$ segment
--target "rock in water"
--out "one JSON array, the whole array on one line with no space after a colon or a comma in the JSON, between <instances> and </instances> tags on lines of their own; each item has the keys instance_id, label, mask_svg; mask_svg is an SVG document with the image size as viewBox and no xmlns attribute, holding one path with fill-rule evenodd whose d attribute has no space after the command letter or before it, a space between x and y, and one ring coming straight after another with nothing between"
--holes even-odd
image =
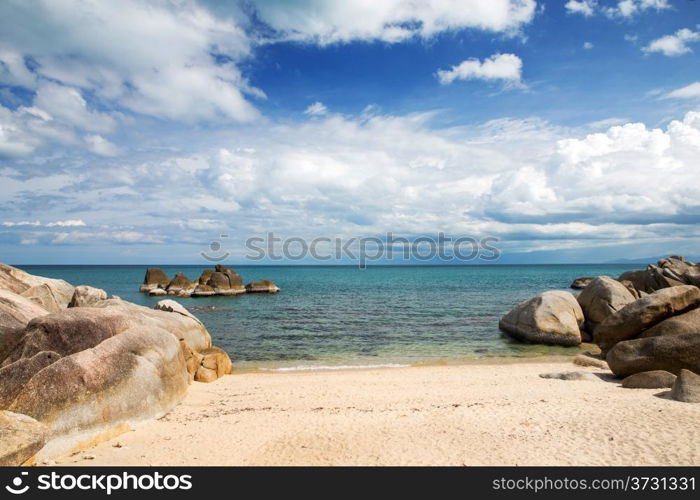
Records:
<instances>
[{"instance_id":1,"label":"rock in water","mask_svg":"<svg viewBox=\"0 0 700 500\"><path fill-rule=\"evenodd\" d=\"M171 281L164 272L159 268L148 268L145 276L143 284L140 288L140 292L149 292L154 289L159 288L165 289Z\"/></svg>"},{"instance_id":2,"label":"rock in water","mask_svg":"<svg viewBox=\"0 0 700 500\"><path fill-rule=\"evenodd\" d=\"M182 272L178 272L170 282L166 289L168 294L171 295L187 296L191 295L195 288L197 283L190 281Z\"/></svg>"},{"instance_id":3,"label":"rock in water","mask_svg":"<svg viewBox=\"0 0 700 500\"><path fill-rule=\"evenodd\" d=\"M595 329L593 335L594 342L599 345L604 353L611 349L618 342L640 336L643 331L668 318L700 306L700 289L694 286L682 285L660 290L628 304L618 311L605 318Z\"/></svg>"},{"instance_id":4,"label":"rock in water","mask_svg":"<svg viewBox=\"0 0 700 500\"><path fill-rule=\"evenodd\" d=\"M619 377L626 377L636 373L657 370L664 370L676 374L682 369L688 369L695 372L700 372L700 333L694 333L636 339L619 342L607 353L607 362L613 373Z\"/></svg>"},{"instance_id":5,"label":"rock in water","mask_svg":"<svg viewBox=\"0 0 700 500\"><path fill-rule=\"evenodd\" d=\"M687 333L696 333L700 332L700 307L687 312L667 319L644 331L641 336L642 338Z\"/></svg>"},{"instance_id":6,"label":"rock in water","mask_svg":"<svg viewBox=\"0 0 700 500\"><path fill-rule=\"evenodd\" d=\"M80 285L75 288L74 294L68 306L69 308L74 307L86 307L91 306L100 301L107 299L107 294L104 290L84 285Z\"/></svg>"},{"instance_id":7,"label":"rock in water","mask_svg":"<svg viewBox=\"0 0 700 500\"><path fill-rule=\"evenodd\" d=\"M579 290L585 289L588 285L594 278L595 277L581 277L574 279L570 285L570 288L574 289Z\"/></svg>"},{"instance_id":8,"label":"rock in water","mask_svg":"<svg viewBox=\"0 0 700 500\"><path fill-rule=\"evenodd\" d=\"M605 318L618 311L628 304L635 301L635 298L623 284L607 276L602 276L592 280L585 288L577 298L585 317L585 324L587 329L592 332L597 324L601 323Z\"/></svg>"},{"instance_id":9,"label":"rock in water","mask_svg":"<svg viewBox=\"0 0 700 500\"><path fill-rule=\"evenodd\" d=\"M261 281L253 282L246 285L245 288L248 293L277 293L281 290L275 283L269 280L263 280Z\"/></svg>"},{"instance_id":10,"label":"rock in water","mask_svg":"<svg viewBox=\"0 0 700 500\"><path fill-rule=\"evenodd\" d=\"M0 411L0 466L18 466L26 463L31 460L47 441L47 430L45 426L29 416L7 411Z\"/></svg>"},{"instance_id":11,"label":"rock in water","mask_svg":"<svg viewBox=\"0 0 700 500\"><path fill-rule=\"evenodd\" d=\"M576 371L572 371L570 372L550 373L540 374L540 378L550 379L554 379L570 381L596 381L600 379L592 373Z\"/></svg>"},{"instance_id":12,"label":"rock in water","mask_svg":"<svg viewBox=\"0 0 700 500\"><path fill-rule=\"evenodd\" d=\"M668 388L672 387L676 379L676 375L664 370L654 370L652 371L642 372L631 375L625 378L622 382L622 387L629 388L636 388L653 389Z\"/></svg>"},{"instance_id":13,"label":"rock in water","mask_svg":"<svg viewBox=\"0 0 700 500\"><path fill-rule=\"evenodd\" d=\"M579 304L571 293L562 291L549 291L536 296L519 304L499 321L499 328L506 333L519 340L535 343L570 346L581 344L581 335L580 328L584 319L583 313Z\"/></svg>"},{"instance_id":14,"label":"rock in water","mask_svg":"<svg viewBox=\"0 0 700 500\"><path fill-rule=\"evenodd\" d=\"M126 428L142 420L162 416L184 397L189 383L185 360L178 340L167 331L158 328L130 330L108 339L94 347L60 359L39 372L24 386L8 409L26 414L49 426L50 441L44 450L46 457L70 451L74 443L88 440L100 434Z\"/></svg>"},{"instance_id":15,"label":"rock in water","mask_svg":"<svg viewBox=\"0 0 700 500\"><path fill-rule=\"evenodd\" d=\"M700 403L700 375L697 374L685 369L682 369L673 386L671 393L671 397L675 400L690 403Z\"/></svg>"}]
</instances>

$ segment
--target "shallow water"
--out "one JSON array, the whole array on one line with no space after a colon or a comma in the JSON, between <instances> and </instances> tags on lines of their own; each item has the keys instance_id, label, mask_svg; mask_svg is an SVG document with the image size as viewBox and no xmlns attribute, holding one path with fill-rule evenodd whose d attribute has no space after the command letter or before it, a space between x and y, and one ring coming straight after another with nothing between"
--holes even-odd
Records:
<instances>
[{"instance_id":1,"label":"shallow water","mask_svg":"<svg viewBox=\"0 0 700 500\"><path fill-rule=\"evenodd\" d=\"M231 297L176 298L201 319L210 331L215 344L227 350L239 368L298 369L309 367L348 365L390 365L481 357L574 354L580 349L521 344L503 336L498 329L498 319L516 303L542 291L553 289L567 289L570 282L578 276L617 275L640 266L622 265L516 265L512 266L371 267L363 270L356 267L320 266L241 266L236 268L246 282L271 278L283 291L277 295L254 294ZM101 288L126 300L152 307L161 299L137 292L148 266L20 266L30 273L64 279L74 284L85 284ZM170 277L181 270L191 279L196 279L205 266L161 266Z\"/></svg>"}]
</instances>

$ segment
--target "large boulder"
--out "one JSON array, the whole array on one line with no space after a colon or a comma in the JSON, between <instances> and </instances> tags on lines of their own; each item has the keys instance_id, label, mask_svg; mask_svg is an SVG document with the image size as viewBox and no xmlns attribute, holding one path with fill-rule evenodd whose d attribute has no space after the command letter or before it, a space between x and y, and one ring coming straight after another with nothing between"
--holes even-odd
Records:
<instances>
[{"instance_id":1,"label":"large boulder","mask_svg":"<svg viewBox=\"0 0 700 500\"><path fill-rule=\"evenodd\" d=\"M76 443L91 440L98 436L125 430L141 420L162 416L184 397L189 383L189 379L180 343L171 333L159 328L146 329L132 329L104 341L95 347L62 358L37 373L22 389L9 407L10 411L26 414L48 425L50 440L42 451L43 456L51 456L71 451Z\"/></svg>"},{"instance_id":2,"label":"large boulder","mask_svg":"<svg viewBox=\"0 0 700 500\"><path fill-rule=\"evenodd\" d=\"M215 293L218 295L238 295L246 292L242 279L235 271L224 265L216 265L215 270L210 276L207 285L214 289Z\"/></svg>"},{"instance_id":3,"label":"large boulder","mask_svg":"<svg viewBox=\"0 0 700 500\"><path fill-rule=\"evenodd\" d=\"M700 333L674 335L635 339L619 342L609 351L606 358L611 371L619 377L625 377L637 373L655 370L664 370L677 375L681 369L687 369L696 372L700 372Z\"/></svg>"},{"instance_id":4,"label":"large boulder","mask_svg":"<svg viewBox=\"0 0 700 500\"><path fill-rule=\"evenodd\" d=\"M169 299L165 299L158 302L154 308L156 310L175 313L182 315L200 324L202 324L200 320L191 313L183 306L179 303L173 300Z\"/></svg>"},{"instance_id":5,"label":"large boulder","mask_svg":"<svg viewBox=\"0 0 700 500\"><path fill-rule=\"evenodd\" d=\"M584 320L583 313L579 304L576 299L571 293L563 291L548 291L520 303L500 320L499 325L500 329L518 340L535 343L569 346L581 344L581 333L580 328Z\"/></svg>"},{"instance_id":6,"label":"large boulder","mask_svg":"<svg viewBox=\"0 0 700 500\"><path fill-rule=\"evenodd\" d=\"M165 289L171 281L166 274L159 268L148 268L145 275L143 284L140 288L140 292L149 292L156 288L161 288Z\"/></svg>"},{"instance_id":7,"label":"large boulder","mask_svg":"<svg viewBox=\"0 0 700 500\"><path fill-rule=\"evenodd\" d=\"M602 351L606 352L619 342L637 337L645 330L666 319L700 306L700 289L694 286L682 285L656 291L629 304L606 318L595 328L593 335L594 342L599 345Z\"/></svg>"},{"instance_id":8,"label":"large boulder","mask_svg":"<svg viewBox=\"0 0 700 500\"><path fill-rule=\"evenodd\" d=\"M262 281L253 282L246 285L245 288L247 293L277 293L281 290L275 283L269 280L260 280Z\"/></svg>"},{"instance_id":9,"label":"large boulder","mask_svg":"<svg viewBox=\"0 0 700 500\"><path fill-rule=\"evenodd\" d=\"M104 290L84 285L80 285L75 288L74 294L68 307L89 307L100 301L107 299L107 294Z\"/></svg>"},{"instance_id":10,"label":"large boulder","mask_svg":"<svg viewBox=\"0 0 700 500\"><path fill-rule=\"evenodd\" d=\"M35 318L49 314L48 311L30 299L9 291L0 289L0 330L8 328L23 328L30 321Z\"/></svg>"},{"instance_id":11,"label":"large boulder","mask_svg":"<svg viewBox=\"0 0 700 500\"><path fill-rule=\"evenodd\" d=\"M191 295L195 288L198 283L190 281L182 272L177 272L173 279L171 280L166 289L168 294L171 295L187 296Z\"/></svg>"},{"instance_id":12,"label":"large boulder","mask_svg":"<svg viewBox=\"0 0 700 500\"><path fill-rule=\"evenodd\" d=\"M200 297L213 296L217 294L214 288L208 285L199 283L194 290L191 295L193 297Z\"/></svg>"},{"instance_id":13,"label":"large boulder","mask_svg":"<svg viewBox=\"0 0 700 500\"><path fill-rule=\"evenodd\" d=\"M667 319L646 330L641 334L641 338L688 333L696 333L700 332L700 308L696 308L687 312Z\"/></svg>"},{"instance_id":14,"label":"large boulder","mask_svg":"<svg viewBox=\"0 0 700 500\"><path fill-rule=\"evenodd\" d=\"M0 368L0 380L2 380L2 384L0 384L0 409L5 409L10 405L24 386L33 376L44 368L57 361L61 356L57 353L50 351L42 351L31 357L18 359L18 360L6 366Z\"/></svg>"},{"instance_id":15,"label":"large boulder","mask_svg":"<svg viewBox=\"0 0 700 500\"><path fill-rule=\"evenodd\" d=\"M43 448L47 438L47 427L29 416L7 411L0 411L0 466L17 466L30 463L35 455Z\"/></svg>"},{"instance_id":16,"label":"large boulder","mask_svg":"<svg viewBox=\"0 0 700 500\"><path fill-rule=\"evenodd\" d=\"M630 281L637 290L644 292L649 293L666 288L685 284L671 275L671 276L658 267L650 264L646 269L642 270L628 271L620 275L618 281Z\"/></svg>"},{"instance_id":17,"label":"large boulder","mask_svg":"<svg viewBox=\"0 0 700 500\"><path fill-rule=\"evenodd\" d=\"M224 351L217 347L211 347L198 352L201 357L201 362L194 376L194 380L200 382L211 382L223 376L232 372L233 366L229 355Z\"/></svg>"},{"instance_id":18,"label":"large boulder","mask_svg":"<svg viewBox=\"0 0 700 500\"><path fill-rule=\"evenodd\" d=\"M697 374L685 369L682 369L672 388L671 396L674 400L691 403L700 403L700 375Z\"/></svg>"},{"instance_id":19,"label":"large boulder","mask_svg":"<svg viewBox=\"0 0 700 500\"><path fill-rule=\"evenodd\" d=\"M586 329L592 332L596 326L609 316L618 311L628 304L635 301L635 298L623 284L607 276L601 276L592 280L578 296L577 299L583 311Z\"/></svg>"},{"instance_id":20,"label":"large boulder","mask_svg":"<svg viewBox=\"0 0 700 500\"><path fill-rule=\"evenodd\" d=\"M10 291L17 294L21 294L31 288L37 286L44 284L50 287L59 304L64 309L70 301L74 291L74 287L63 280L31 275L17 268L4 264L0 263L0 289Z\"/></svg>"},{"instance_id":21,"label":"large boulder","mask_svg":"<svg viewBox=\"0 0 700 500\"><path fill-rule=\"evenodd\" d=\"M61 305L61 299L56 294L56 290L48 284L44 283L42 284L33 286L21 293L22 296L34 302L41 307L51 313L56 313L60 311L65 307Z\"/></svg>"},{"instance_id":22,"label":"large boulder","mask_svg":"<svg viewBox=\"0 0 700 500\"><path fill-rule=\"evenodd\" d=\"M654 370L651 371L636 373L625 378L622 382L622 387L627 388L638 388L651 389L668 388L672 387L676 379L676 375L664 370Z\"/></svg>"}]
</instances>

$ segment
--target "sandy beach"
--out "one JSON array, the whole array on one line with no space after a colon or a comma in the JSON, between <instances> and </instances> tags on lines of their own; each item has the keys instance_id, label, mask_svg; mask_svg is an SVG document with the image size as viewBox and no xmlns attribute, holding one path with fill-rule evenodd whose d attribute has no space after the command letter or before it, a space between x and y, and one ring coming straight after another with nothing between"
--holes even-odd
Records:
<instances>
[{"instance_id":1,"label":"sandy beach","mask_svg":"<svg viewBox=\"0 0 700 500\"><path fill-rule=\"evenodd\" d=\"M64 465L491 465L700 465L700 406L668 400L666 390L624 389L601 369L577 367L567 360L539 360L398 368L304 372L255 372L229 375L210 384L193 384L183 402L163 418L149 422L95 447L57 461ZM540 378L538 374L573 370L601 374L593 380L569 381Z\"/></svg>"}]
</instances>

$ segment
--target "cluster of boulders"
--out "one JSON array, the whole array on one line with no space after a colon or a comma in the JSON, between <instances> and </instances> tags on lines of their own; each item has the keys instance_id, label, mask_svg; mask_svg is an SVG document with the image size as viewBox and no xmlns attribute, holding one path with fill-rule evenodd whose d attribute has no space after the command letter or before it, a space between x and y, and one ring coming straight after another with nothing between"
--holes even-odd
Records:
<instances>
[{"instance_id":1,"label":"cluster of boulders","mask_svg":"<svg viewBox=\"0 0 700 500\"><path fill-rule=\"evenodd\" d=\"M548 291L519 304L501 319L499 326L502 331L521 341L566 346L574 346L584 342L592 342L598 346L611 371L623 380L623 387L656 388L672 387L671 398L688 402L700 402L700 302L700 264L694 264L678 256L672 256L642 270L625 272L616 279L606 276L577 278L570 287L583 290L576 296L566 291Z\"/></svg>"},{"instance_id":2,"label":"cluster of boulders","mask_svg":"<svg viewBox=\"0 0 700 500\"><path fill-rule=\"evenodd\" d=\"M177 272L171 281L161 268L149 268L139 291L154 296L172 295L180 297L195 297L240 295L246 293L276 293L281 290L276 284L269 280L264 280L250 283L244 286L242 278L237 272L225 265L216 265L214 270L204 270L201 276L195 281L191 281L182 272Z\"/></svg>"},{"instance_id":3,"label":"cluster of boulders","mask_svg":"<svg viewBox=\"0 0 700 500\"><path fill-rule=\"evenodd\" d=\"M152 310L114 297L108 299L105 291L87 286L73 286L66 282L31 275L11 266L0 264L0 465L17 465L66 453L85 443L93 443L127 430L140 421L163 415L181 400L192 381L210 382L232 371L232 362L227 353L212 345L210 334L202 323L181 305L173 300L162 300Z\"/></svg>"}]
</instances>

